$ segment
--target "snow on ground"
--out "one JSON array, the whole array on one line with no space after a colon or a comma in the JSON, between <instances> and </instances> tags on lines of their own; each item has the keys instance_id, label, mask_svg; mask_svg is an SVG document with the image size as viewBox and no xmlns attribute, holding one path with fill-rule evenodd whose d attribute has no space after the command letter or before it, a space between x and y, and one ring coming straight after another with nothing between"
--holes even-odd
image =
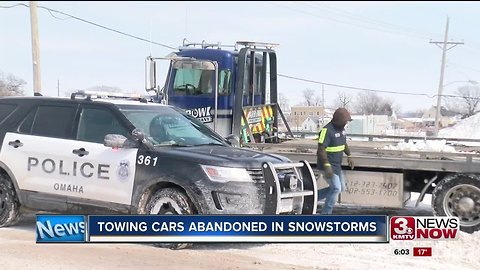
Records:
<instances>
[{"instance_id":1,"label":"snow on ground","mask_svg":"<svg viewBox=\"0 0 480 270\"><path fill-rule=\"evenodd\" d=\"M480 230L473 234L469 234L461 232L456 240L440 241L417 240L411 241L392 241L387 244L382 243L370 244L330 244L326 243L316 244L244 244L240 245L236 244L225 245L222 252L229 255L234 254L250 256L266 261L295 265L299 267L310 267L314 269L397 269L401 270L410 269L443 269L447 270L480 269ZM412 193L411 201L407 205L405 209L393 209L387 210L368 208L336 206L333 214L386 214L390 216L399 215L414 215L433 216L430 205L431 195L427 195L417 208L413 208L419 193ZM416 257L404 255L394 255L394 249L409 248L411 253L413 247L432 247L432 257ZM197 247L197 249L216 249L213 247Z\"/></svg>"},{"instance_id":2,"label":"snow on ground","mask_svg":"<svg viewBox=\"0 0 480 270\"><path fill-rule=\"evenodd\" d=\"M446 128L439 130L439 137L450 138L457 138L476 139L480 139L480 113L477 114L462 120L453 126L448 128ZM468 143L468 145L475 146L480 146L480 143Z\"/></svg>"},{"instance_id":3,"label":"snow on ground","mask_svg":"<svg viewBox=\"0 0 480 270\"><path fill-rule=\"evenodd\" d=\"M480 112L470 117L462 120L452 127L446 128L440 130L438 136L445 138L470 139L480 139ZM384 147L383 149L388 150L415 151L440 152L457 152L454 147L447 145L445 140L430 140L413 142L411 139L408 143L404 142L401 142L396 145L389 145ZM461 142L462 145L473 146L480 146L480 142Z\"/></svg>"},{"instance_id":4,"label":"snow on ground","mask_svg":"<svg viewBox=\"0 0 480 270\"><path fill-rule=\"evenodd\" d=\"M480 254L478 248L480 244L480 231L473 234L469 234L461 232L456 240L440 241L417 240L409 241L392 241L387 244L382 243L368 244L331 244L327 243L313 244L269 244L252 246L231 244L229 249L224 251L225 253L252 256L262 260L294 265L301 267L311 267L315 269L397 269L424 269L447 270L480 269ZM394 249L407 248L412 252L413 247L432 247L432 257L414 257L410 255L394 255ZM403 210L388 213L389 216L398 215L432 215L427 203L430 199L426 198L426 202L420 204L420 208ZM368 214L368 210L356 209L343 209L336 213L343 214ZM384 214L377 210L371 210L370 214Z\"/></svg>"},{"instance_id":5,"label":"snow on ground","mask_svg":"<svg viewBox=\"0 0 480 270\"><path fill-rule=\"evenodd\" d=\"M439 132L439 137L452 138L463 138L480 139L480 113L477 114L462 120L453 126L448 128L441 129Z\"/></svg>"},{"instance_id":6,"label":"snow on ground","mask_svg":"<svg viewBox=\"0 0 480 270\"><path fill-rule=\"evenodd\" d=\"M410 140L407 142L400 142L396 145L388 145L382 148L385 150L389 150L412 151L416 151L437 152L448 152L452 153L457 152L454 147L446 144L446 140L434 140L420 141L414 142Z\"/></svg>"},{"instance_id":7,"label":"snow on ground","mask_svg":"<svg viewBox=\"0 0 480 270\"><path fill-rule=\"evenodd\" d=\"M480 232L469 234L461 232L457 240L441 241L426 241L422 240L406 241L393 241L389 244L274 244L252 247L247 249L233 248L224 252L252 256L264 260L309 267L316 269L430 269L453 269L457 270L466 269L480 269L480 261L478 248L480 244ZM395 248L407 248L411 251L413 247L432 247L432 257L419 257L394 255Z\"/></svg>"}]
</instances>

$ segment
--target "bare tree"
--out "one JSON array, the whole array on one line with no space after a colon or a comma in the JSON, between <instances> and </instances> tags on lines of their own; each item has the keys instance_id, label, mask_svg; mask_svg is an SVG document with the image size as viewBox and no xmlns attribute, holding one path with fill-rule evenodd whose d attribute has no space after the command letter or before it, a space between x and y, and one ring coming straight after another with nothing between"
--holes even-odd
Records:
<instances>
[{"instance_id":1,"label":"bare tree","mask_svg":"<svg viewBox=\"0 0 480 270\"><path fill-rule=\"evenodd\" d=\"M11 74L5 77L3 73L1 71L0 74L0 96L17 96L24 95L24 91L23 86L27 83L22 79L17 77Z\"/></svg>"},{"instance_id":2,"label":"bare tree","mask_svg":"<svg viewBox=\"0 0 480 270\"><path fill-rule=\"evenodd\" d=\"M319 95L317 95L315 90L313 89L308 88L302 91L304 101L303 99L302 105L307 106L322 106L322 97Z\"/></svg>"},{"instance_id":3,"label":"bare tree","mask_svg":"<svg viewBox=\"0 0 480 270\"><path fill-rule=\"evenodd\" d=\"M281 110L285 113L290 111L290 107L289 102L285 95L283 93L279 93L278 96L278 105L279 105Z\"/></svg>"},{"instance_id":4,"label":"bare tree","mask_svg":"<svg viewBox=\"0 0 480 270\"><path fill-rule=\"evenodd\" d=\"M334 107L337 108L345 108L348 110L350 110L352 99L353 101L353 97L349 94L345 92L341 92L337 94L337 98L334 103Z\"/></svg>"},{"instance_id":5,"label":"bare tree","mask_svg":"<svg viewBox=\"0 0 480 270\"><path fill-rule=\"evenodd\" d=\"M455 93L455 97L448 97L447 95L446 102L446 107L450 110L462 114L462 118L470 117L480 111L480 87L476 86L463 86L458 88Z\"/></svg>"},{"instance_id":6,"label":"bare tree","mask_svg":"<svg viewBox=\"0 0 480 270\"><path fill-rule=\"evenodd\" d=\"M393 102L380 96L375 92L368 91L359 93L355 101L354 108L356 113L370 115L370 114L379 115L387 115L391 116L393 112Z\"/></svg>"},{"instance_id":7,"label":"bare tree","mask_svg":"<svg viewBox=\"0 0 480 270\"><path fill-rule=\"evenodd\" d=\"M412 118L421 118L425 113L426 109L415 109L417 110L413 110L407 111L401 114L401 117Z\"/></svg>"},{"instance_id":8,"label":"bare tree","mask_svg":"<svg viewBox=\"0 0 480 270\"><path fill-rule=\"evenodd\" d=\"M289 101L283 93L279 93L278 96L278 105L280 110L281 110L285 117L287 122L290 122L292 117L290 113L291 109L289 103Z\"/></svg>"}]
</instances>

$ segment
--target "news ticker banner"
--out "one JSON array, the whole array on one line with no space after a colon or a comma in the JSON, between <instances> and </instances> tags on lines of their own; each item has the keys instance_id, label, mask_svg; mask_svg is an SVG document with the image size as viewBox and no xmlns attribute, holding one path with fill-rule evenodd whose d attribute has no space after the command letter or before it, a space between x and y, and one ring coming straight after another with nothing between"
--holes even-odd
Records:
<instances>
[{"instance_id":1,"label":"news ticker banner","mask_svg":"<svg viewBox=\"0 0 480 270\"><path fill-rule=\"evenodd\" d=\"M188 215L92 215L88 216L70 215L37 215L36 230L37 236L36 243L64 243L68 242L91 243L147 243L151 242L180 243L232 242L243 243L249 242L264 243L388 243L388 217L376 215L350 215L346 216L328 215Z\"/></svg>"},{"instance_id":2,"label":"news ticker banner","mask_svg":"<svg viewBox=\"0 0 480 270\"><path fill-rule=\"evenodd\" d=\"M37 215L36 229L37 237L37 243L55 242L60 243L70 242L89 243L102 242L107 243L186 242L221 242L294 243L373 243L386 243L390 241L433 240L449 240L457 238L460 227L459 217L409 216L392 216L389 221L388 216L369 215L350 215L346 216L328 215L278 215L274 216L262 215L95 215L88 216L72 215Z\"/></svg>"}]
</instances>

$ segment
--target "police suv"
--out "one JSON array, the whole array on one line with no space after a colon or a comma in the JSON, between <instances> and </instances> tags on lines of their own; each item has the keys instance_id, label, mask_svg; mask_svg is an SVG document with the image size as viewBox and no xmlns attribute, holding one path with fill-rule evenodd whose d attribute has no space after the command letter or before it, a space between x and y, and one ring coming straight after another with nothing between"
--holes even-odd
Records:
<instances>
[{"instance_id":1,"label":"police suv","mask_svg":"<svg viewBox=\"0 0 480 270\"><path fill-rule=\"evenodd\" d=\"M192 116L172 106L151 103L144 99L78 92L69 98L33 97L16 97L0 98L0 227L15 224L21 206L31 209L67 213L104 214L120 213L125 214L277 214L284 213L311 214L316 212L316 182L311 168L306 160L295 164L283 157L236 147Z\"/></svg>"}]
</instances>

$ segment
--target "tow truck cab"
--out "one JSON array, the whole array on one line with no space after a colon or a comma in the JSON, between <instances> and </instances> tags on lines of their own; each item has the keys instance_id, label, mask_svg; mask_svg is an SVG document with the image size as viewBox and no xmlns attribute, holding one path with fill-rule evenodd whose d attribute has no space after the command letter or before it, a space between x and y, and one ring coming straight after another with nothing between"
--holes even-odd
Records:
<instances>
[{"instance_id":1,"label":"tow truck cab","mask_svg":"<svg viewBox=\"0 0 480 270\"><path fill-rule=\"evenodd\" d=\"M147 90L156 90L159 98L162 102L181 108L204 123L223 136L234 135L240 136L243 142L259 141L260 136L265 140L277 137L278 127L278 118L283 116L277 105L277 70L276 55L274 48L277 44L253 42L238 42L232 46L222 46L221 44L189 43L184 40L183 46L172 57L160 58L148 57L146 62L150 62L151 74L150 86L145 85ZM157 59L165 59L170 60L170 66L163 89L155 89L156 82L154 68ZM224 47L233 47L233 50L228 50Z\"/></svg>"}]
</instances>

